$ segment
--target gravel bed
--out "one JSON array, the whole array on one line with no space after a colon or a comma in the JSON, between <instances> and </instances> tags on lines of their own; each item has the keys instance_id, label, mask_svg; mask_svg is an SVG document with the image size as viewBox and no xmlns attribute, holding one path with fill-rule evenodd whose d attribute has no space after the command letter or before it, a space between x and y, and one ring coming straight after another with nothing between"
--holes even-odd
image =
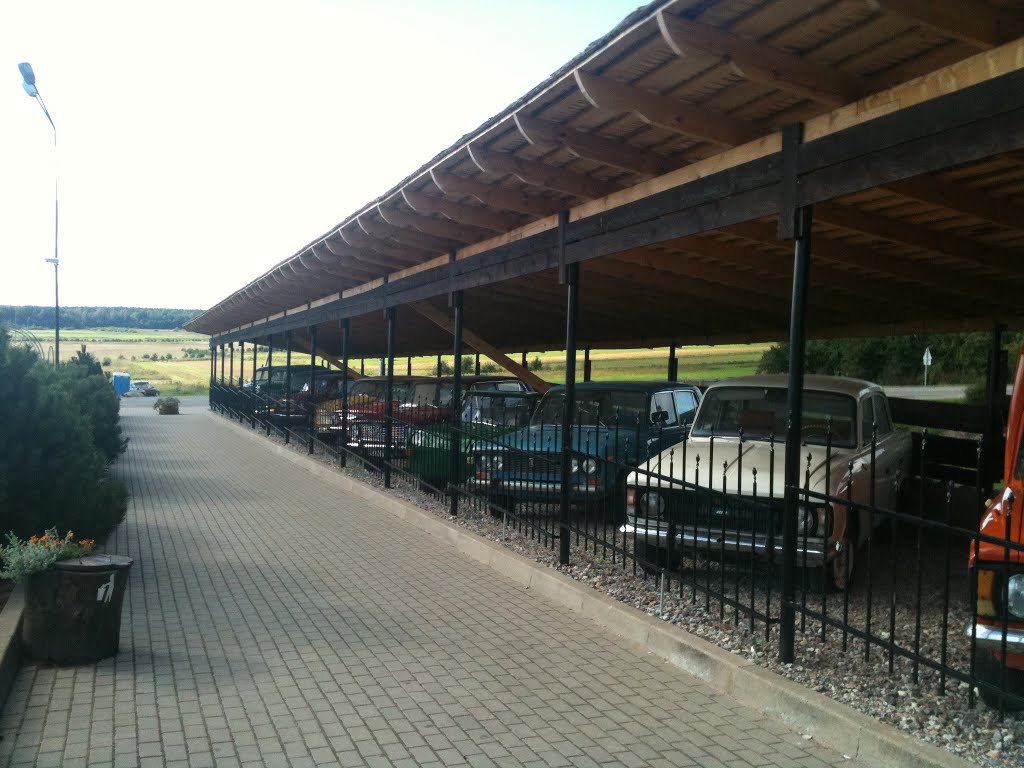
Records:
<instances>
[{"instance_id":1,"label":"gravel bed","mask_svg":"<svg viewBox=\"0 0 1024 768\"><path fill-rule=\"evenodd\" d=\"M805 631L796 633L795 664L777 662L778 632L775 626L767 633L764 621L756 621L752 633L749 618L714 599L707 600L703 589L693 590L689 574L697 572L698 585L703 586L708 573L713 591L724 583L726 597L739 593L742 602L764 612L769 599L775 616L780 595L764 572L713 559L683 558L680 568L685 580L680 593L678 572L669 588L655 575L645 576L632 557L630 543L615 539L627 558L600 547L584 549L573 541L569 566L560 566L550 540L526 527L521 530L489 515L481 503L465 499L456 518L448 517L448 498L425 489L399 472L393 472L391 494L550 567L626 603L919 738L983 766L1024 766L1024 715L1007 714L1003 719L977 699L971 708L968 683L948 678L941 696L939 674L922 665L915 684L912 661L896 656L890 673L888 655L893 585L897 585L894 620L896 646L913 649L917 592L921 594L920 650L928 658L940 659L944 614L947 628L946 663L966 674L970 667L970 642L961 632L969 617L965 566L966 558L954 551L948 593L941 564L946 561L945 542L922 541L919 555L914 533L903 534L880 528L872 546L872 569L858 564L859 578L850 591L848 607L841 594L827 596L827 615L841 617L845 608L850 626L865 628L869 603L864 573L871 571L872 646L866 662L864 641L850 636L844 653L841 630L829 626L822 641L820 622L807 617ZM340 472L383 490L383 478L352 459ZM337 459L318 445L314 459L337 467ZM807 606L820 611L822 595L808 592ZM294 449L305 453L306 442L293 440ZM918 558L923 565L920 587L916 578ZM591 534L603 535L601 530L590 524ZM612 527L603 534L612 542Z\"/></svg>"}]
</instances>

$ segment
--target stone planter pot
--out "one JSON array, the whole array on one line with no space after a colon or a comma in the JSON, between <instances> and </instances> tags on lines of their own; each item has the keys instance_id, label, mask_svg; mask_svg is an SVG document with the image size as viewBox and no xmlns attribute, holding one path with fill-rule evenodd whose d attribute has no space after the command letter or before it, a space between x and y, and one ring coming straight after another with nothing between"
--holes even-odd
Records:
<instances>
[{"instance_id":1,"label":"stone planter pot","mask_svg":"<svg viewBox=\"0 0 1024 768\"><path fill-rule=\"evenodd\" d=\"M38 661L66 665L93 663L118 653L122 604L132 558L113 555L91 555L83 558L59 561L49 570L26 579L25 604L21 630L22 652L27 658Z\"/></svg>"},{"instance_id":2,"label":"stone planter pot","mask_svg":"<svg viewBox=\"0 0 1024 768\"><path fill-rule=\"evenodd\" d=\"M178 404L161 404L159 407L159 414L164 415L175 415L179 414L179 408Z\"/></svg>"}]
</instances>

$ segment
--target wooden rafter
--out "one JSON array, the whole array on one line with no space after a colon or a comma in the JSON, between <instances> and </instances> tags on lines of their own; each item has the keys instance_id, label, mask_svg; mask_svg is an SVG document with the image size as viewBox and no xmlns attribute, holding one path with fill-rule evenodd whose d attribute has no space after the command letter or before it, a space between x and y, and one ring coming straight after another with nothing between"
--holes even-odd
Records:
<instances>
[{"instance_id":1,"label":"wooden rafter","mask_svg":"<svg viewBox=\"0 0 1024 768\"><path fill-rule=\"evenodd\" d=\"M529 195L521 192L483 183L475 179L470 179L434 169L430 173L435 184L443 194L456 194L473 196L486 205L502 210L518 211L536 217L543 217L556 212L562 207L558 202Z\"/></svg>"},{"instance_id":2,"label":"wooden rafter","mask_svg":"<svg viewBox=\"0 0 1024 768\"><path fill-rule=\"evenodd\" d=\"M999 9L982 2L967 3L962 0L873 0L885 10L904 16L949 36L982 48L996 47L1024 35L1024 18L1008 9Z\"/></svg>"},{"instance_id":3,"label":"wooden rafter","mask_svg":"<svg viewBox=\"0 0 1024 768\"><path fill-rule=\"evenodd\" d=\"M373 275L372 280L383 275L384 268L393 266L388 260L373 252L365 249L352 246L339 236L335 239L327 237L322 241L327 247L329 251L337 256L356 262L355 267L363 270ZM394 267L400 269L409 266L403 261L400 266Z\"/></svg>"},{"instance_id":4,"label":"wooden rafter","mask_svg":"<svg viewBox=\"0 0 1024 768\"><path fill-rule=\"evenodd\" d=\"M966 265L999 269L1007 273L1007 277L1016 280L1021 279L1020 271L1021 259L1019 255L1010 251L994 247L947 232L943 232L909 222L861 210L852 206L841 205L836 203L822 203L814 207L814 217L820 221L864 234L910 245L929 251L955 257Z\"/></svg>"},{"instance_id":5,"label":"wooden rafter","mask_svg":"<svg viewBox=\"0 0 1024 768\"><path fill-rule=\"evenodd\" d=\"M1024 229L1024 207L1011 201L997 198L984 191L960 185L932 175L909 178L886 185L886 189L920 201L944 207L986 220L990 222L1017 229Z\"/></svg>"},{"instance_id":6,"label":"wooden rafter","mask_svg":"<svg viewBox=\"0 0 1024 768\"><path fill-rule=\"evenodd\" d=\"M447 219L441 219L426 215L411 214L393 207L382 205L377 205L377 212L384 221L393 226L416 230L429 235L463 243L472 243L484 239L489 236L487 231L474 227L465 226Z\"/></svg>"},{"instance_id":7,"label":"wooden rafter","mask_svg":"<svg viewBox=\"0 0 1024 768\"><path fill-rule=\"evenodd\" d=\"M408 246L426 251L432 254L444 253L458 246L455 241L392 225L383 220L369 215L365 214L355 217L359 227L368 235L375 238L391 239L401 247Z\"/></svg>"},{"instance_id":8,"label":"wooden rafter","mask_svg":"<svg viewBox=\"0 0 1024 768\"><path fill-rule=\"evenodd\" d=\"M487 356L496 363L527 383L539 392L546 392L552 385L542 379L527 368L521 365L475 334L470 329L462 328L463 341L471 348ZM427 302L419 302L408 305L428 320L450 333L454 333L454 320Z\"/></svg>"},{"instance_id":9,"label":"wooden rafter","mask_svg":"<svg viewBox=\"0 0 1024 768\"><path fill-rule=\"evenodd\" d=\"M744 120L620 82L611 78L577 69L575 73L576 82L582 93L594 107L611 112L634 112L643 120L671 131L684 134L723 146L733 146L745 143L764 135L765 131L757 126Z\"/></svg>"},{"instance_id":10,"label":"wooden rafter","mask_svg":"<svg viewBox=\"0 0 1024 768\"><path fill-rule=\"evenodd\" d=\"M472 206L454 202L442 197L433 196L421 191L414 191L407 187L402 189L401 194L410 208L419 213L442 215L455 222L489 230L496 233L504 233L521 225L523 221L518 215L479 206Z\"/></svg>"},{"instance_id":11,"label":"wooden rafter","mask_svg":"<svg viewBox=\"0 0 1024 768\"><path fill-rule=\"evenodd\" d=\"M846 74L832 67L814 62L776 48L744 38L729 31L692 21L662 11L657 14L659 28L666 43L678 56L688 56L695 52L702 57L727 61L746 79L786 91L814 101L834 106L840 106L857 100L870 92L868 85L857 76Z\"/></svg>"},{"instance_id":12,"label":"wooden rafter","mask_svg":"<svg viewBox=\"0 0 1024 768\"><path fill-rule=\"evenodd\" d=\"M508 153L497 152L471 144L468 149L471 158L480 170L497 177L513 175L526 184L556 191L564 194L587 199L600 198L622 189L620 185L535 161L518 158Z\"/></svg>"},{"instance_id":13,"label":"wooden rafter","mask_svg":"<svg viewBox=\"0 0 1024 768\"><path fill-rule=\"evenodd\" d=\"M324 267L328 273L345 277L350 277L354 280L360 280L364 281L373 279L379 275L379 270L375 271L357 263L353 263L353 259L345 255L335 254L325 243L311 246L310 250L312 254Z\"/></svg>"},{"instance_id":14,"label":"wooden rafter","mask_svg":"<svg viewBox=\"0 0 1024 768\"><path fill-rule=\"evenodd\" d=\"M681 164L654 152L633 147L624 141L604 137L600 135L526 116L522 111L513 115L519 131L531 144L564 148L577 156L650 177L661 175L677 167Z\"/></svg>"},{"instance_id":15,"label":"wooden rafter","mask_svg":"<svg viewBox=\"0 0 1024 768\"><path fill-rule=\"evenodd\" d=\"M380 264L391 267L403 268L424 260L430 255L421 251L417 252L384 242L378 238L369 236L358 226L340 227L336 231L344 241L354 248L374 252L375 258Z\"/></svg>"}]
</instances>

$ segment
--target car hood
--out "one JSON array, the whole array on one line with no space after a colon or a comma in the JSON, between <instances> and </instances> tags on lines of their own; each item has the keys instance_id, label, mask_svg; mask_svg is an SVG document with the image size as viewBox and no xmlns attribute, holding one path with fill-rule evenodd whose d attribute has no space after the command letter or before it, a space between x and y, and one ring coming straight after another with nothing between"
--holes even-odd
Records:
<instances>
[{"instance_id":1,"label":"car hood","mask_svg":"<svg viewBox=\"0 0 1024 768\"><path fill-rule=\"evenodd\" d=\"M776 442L773 447L769 442L748 440L740 444L736 438L715 438L713 448L709 439L691 438L685 445L681 444L661 453L638 467L628 478L628 484L656 487L678 486L681 481L731 493L752 491L756 472L757 494L763 496L784 497L785 443ZM823 446L803 444L801 448L799 474L803 487L809 474L809 490L826 491L826 476L831 475L828 492L839 493L838 482L846 473L849 460L855 453L853 449L832 447L830 452Z\"/></svg>"}]
</instances>

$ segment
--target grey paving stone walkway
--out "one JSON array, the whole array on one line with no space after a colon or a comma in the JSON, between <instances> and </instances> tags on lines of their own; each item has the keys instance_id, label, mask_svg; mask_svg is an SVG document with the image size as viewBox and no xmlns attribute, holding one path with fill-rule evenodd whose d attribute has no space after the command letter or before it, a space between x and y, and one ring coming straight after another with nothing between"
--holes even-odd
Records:
<instances>
[{"instance_id":1,"label":"grey paving stone walkway","mask_svg":"<svg viewBox=\"0 0 1024 768\"><path fill-rule=\"evenodd\" d=\"M107 549L136 557L126 601L120 655L96 665L65 669L25 666L0 720L0 765L41 766L529 766L825 766L851 763L664 663L634 652L584 619L576 618L363 501L340 495L334 486L274 456L266 447L235 432L195 400L177 417L158 417L145 400L125 401L123 421L132 442L117 471L132 488L130 512Z\"/></svg>"}]
</instances>

